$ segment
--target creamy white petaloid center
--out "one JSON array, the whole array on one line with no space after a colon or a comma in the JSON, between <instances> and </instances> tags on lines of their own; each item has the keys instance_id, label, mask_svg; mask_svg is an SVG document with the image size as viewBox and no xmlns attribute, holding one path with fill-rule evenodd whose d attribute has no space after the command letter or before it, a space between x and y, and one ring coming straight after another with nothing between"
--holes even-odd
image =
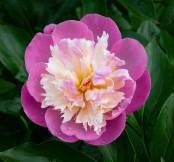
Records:
<instances>
[{"instance_id":1,"label":"creamy white petaloid center","mask_svg":"<svg viewBox=\"0 0 174 162\"><path fill-rule=\"evenodd\" d=\"M42 108L45 108L49 106L52 106L54 110L60 111L62 113L63 123L73 120L76 123L82 123L85 129L93 129L98 135L101 131L102 127L106 126L107 122L105 121L112 116L112 111L119 111L117 107L120 102L125 98L123 92L119 91L125 84L125 79L130 77L127 70L119 68L126 63L125 62L116 57L115 54L111 54L107 49L108 43L108 35L104 31L103 34L100 38L98 36L98 41L96 44L92 41L84 39L62 39L58 45L52 46L50 47L52 56L47 64L47 69L46 67L47 74L42 74L41 84L45 92L42 96L46 96L42 102Z\"/></svg>"}]
</instances>

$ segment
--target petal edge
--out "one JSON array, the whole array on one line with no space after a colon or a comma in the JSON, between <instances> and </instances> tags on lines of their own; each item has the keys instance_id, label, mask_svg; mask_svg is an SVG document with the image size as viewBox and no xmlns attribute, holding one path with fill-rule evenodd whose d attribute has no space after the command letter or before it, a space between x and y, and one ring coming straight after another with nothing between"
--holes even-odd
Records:
<instances>
[{"instance_id":1,"label":"petal edge","mask_svg":"<svg viewBox=\"0 0 174 162\"><path fill-rule=\"evenodd\" d=\"M54 45L53 44L52 38L50 34L47 34L37 33L28 46L25 52L25 63L28 74L33 66L34 67L37 64L41 62L48 62L48 58L51 56L50 45Z\"/></svg>"},{"instance_id":2,"label":"petal edge","mask_svg":"<svg viewBox=\"0 0 174 162\"><path fill-rule=\"evenodd\" d=\"M99 146L108 144L110 143L120 136L124 129L126 120L126 116L124 112L121 115L116 118L112 120L108 120L107 123L106 130L102 135L101 137L96 140L92 141L84 141L87 142L89 144L95 145Z\"/></svg>"},{"instance_id":3,"label":"petal edge","mask_svg":"<svg viewBox=\"0 0 174 162\"><path fill-rule=\"evenodd\" d=\"M97 36L101 37L104 31L109 34L108 47L109 50L111 50L112 46L119 40L121 39L121 34L116 24L113 20L108 17L106 17L96 14L89 14L85 16L84 16L80 21L87 25L89 29L93 32L94 37L94 41L97 42Z\"/></svg>"},{"instance_id":4,"label":"petal edge","mask_svg":"<svg viewBox=\"0 0 174 162\"><path fill-rule=\"evenodd\" d=\"M60 44L59 43L61 39L63 39L67 38L74 39L74 38L81 39L85 38L85 39L93 41L93 36L92 32L88 29L87 25L79 21L72 20L68 20L68 21L63 22L57 25L54 29L53 34L52 32L52 36L54 43Z\"/></svg>"},{"instance_id":5,"label":"petal edge","mask_svg":"<svg viewBox=\"0 0 174 162\"><path fill-rule=\"evenodd\" d=\"M146 69L143 75L136 81L137 85L135 92L135 93L132 100L130 104L126 109L126 114L128 114L132 113L140 108L144 103L147 99L149 95L151 86L151 82L150 75L147 69ZM142 93L143 92L145 93Z\"/></svg>"},{"instance_id":6,"label":"petal edge","mask_svg":"<svg viewBox=\"0 0 174 162\"><path fill-rule=\"evenodd\" d=\"M26 84L27 83L25 83L22 88L21 95L21 99L22 105L24 109L24 111L30 120L31 120L35 123L41 126L46 127L47 127L45 121L45 117L46 109L48 108L43 109L42 110L41 105L40 103L35 101L33 97L29 94Z\"/></svg>"},{"instance_id":7,"label":"petal edge","mask_svg":"<svg viewBox=\"0 0 174 162\"><path fill-rule=\"evenodd\" d=\"M144 72L147 65L147 55L145 50L143 46L137 41L133 39L127 38L126 38L117 42L113 47L111 51L113 54L114 52L116 56L125 61L125 65L124 65L120 68L128 69L130 76L135 80L137 80Z\"/></svg>"}]
</instances>

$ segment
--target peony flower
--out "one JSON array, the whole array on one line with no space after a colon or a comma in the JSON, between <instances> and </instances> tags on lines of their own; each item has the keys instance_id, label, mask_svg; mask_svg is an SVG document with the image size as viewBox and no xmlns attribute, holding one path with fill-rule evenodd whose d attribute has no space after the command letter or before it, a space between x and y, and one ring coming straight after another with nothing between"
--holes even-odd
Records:
<instances>
[{"instance_id":1,"label":"peony flower","mask_svg":"<svg viewBox=\"0 0 174 162\"><path fill-rule=\"evenodd\" d=\"M151 85L149 73L146 68L147 62L147 55L142 45L136 40L127 38L121 40L121 35L117 26L111 19L95 14L90 14L85 16L80 21L68 20L57 25L53 24L46 26L43 33L36 34L26 50L25 57L26 68L29 75L28 79L22 89L22 105L27 116L35 123L41 126L48 128L51 134L66 142L74 142L78 140L83 140L89 144L98 145L105 145L111 142L121 135L124 129L126 120L126 114L132 113L141 107L148 97Z\"/></svg>"}]
</instances>

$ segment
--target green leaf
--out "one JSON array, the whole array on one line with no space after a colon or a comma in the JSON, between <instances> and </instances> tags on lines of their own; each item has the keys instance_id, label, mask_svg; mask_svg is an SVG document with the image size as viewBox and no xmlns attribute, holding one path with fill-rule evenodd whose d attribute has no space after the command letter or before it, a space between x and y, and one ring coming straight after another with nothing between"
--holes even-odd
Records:
<instances>
[{"instance_id":1,"label":"green leaf","mask_svg":"<svg viewBox=\"0 0 174 162\"><path fill-rule=\"evenodd\" d=\"M80 0L82 1L84 12L83 10L83 15L94 13L100 14L105 16L107 12L106 4L106 0Z\"/></svg>"},{"instance_id":2,"label":"green leaf","mask_svg":"<svg viewBox=\"0 0 174 162\"><path fill-rule=\"evenodd\" d=\"M63 1L59 1L62 3L58 6L58 10L57 8L54 7L55 10L56 9L56 12L52 14L48 20L48 24L53 23L58 23L66 20L70 20L71 18L71 20L78 19L78 17L76 15L76 8L79 7L80 3L80 1L78 0L65 0ZM50 6L55 6L57 3L57 1L53 0L52 3L54 3ZM45 11L45 7L46 6L42 5L43 9L43 13ZM50 1L46 1L46 2L49 6ZM42 0L40 1L40 5L42 4ZM51 12L53 9L51 8L50 8ZM35 0L33 3L35 4ZM56 3L55 5L53 4ZM40 7L39 5L38 7Z\"/></svg>"},{"instance_id":3,"label":"green leaf","mask_svg":"<svg viewBox=\"0 0 174 162\"><path fill-rule=\"evenodd\" d=\"M165 24L167 23L168 24L172 22L173 19L174 21L174 1L172 0L166 0L161 2L162 4L159 9L157 15L159 17L159 21Z\"/></svg>"},{"instance_id":4,"label":"green leaf","mask_svg":"<svg viewBox=\"0 0 174 162\"><path fill-rule=\"evenodd\" d=\"M113 142L105 146L99 147L99 149L103 155L104 161L107 162L114 162L118 161L119 162L123 162L134 161L135 155L135 153L132 147L128 137L124 131L119 138L118 138Z\"/></svg>"},{"instance_id":5,"label":"green leaf","mask_svg":"<svg viewBox=\"0 0 174 162\"><path fill-rule=\"evenodd\" d=\"M34 35L37 31L42 32L44 27L49 24L52 23L56 23L56 24L63 21L71 19L77 19L77 18L75 14L75 8L80 5L80 1L78 0L48 0L21 0L23 1L15 0L1 0L2 2L2 11L1 9L2 14L3 24L11 24L24 29L34 36Z\"/></svg>"},{"instance_id":6,"label":"green leaf","mask_svg":"<svg viewBox=\"0 0 174 162\"><path fill-rule=\"evenodd\" d=\"M131 28L131 26L127 19L126 19L122 13L115 5L111 4L111 8L112 9L108 10L108 17L109 17L113 20L114 20L117 25L119 28L119 29L126 30L130 30Z\"/></svg>"},{"instance_id":7,"label":"green leaf","mask_svg":"<svg viewBox=\"0 0 174 162\"><path fill-rule=\"evenodd\" d=\"M114 149L109 150L109 149L107 145L106 146L99 147L99 150L101 151L102 154L103 154L104 160L105 162L114 162L113 158L110 151L115 151ZM116 153L116 152L115 153ZM115 155L116 155L116 154Z\"/></svg>"},{"instance_id":8,"label":"green leaf","mask_svg":"<svg viewBox=\"0 0 174 162\"><path fill-rule=\"evenodd\" d=\"M11 149L0 153L0 159L7 161L11 161L34 162L43 161L41 162L60 161L67 161L75 162L79 161L88 162L95 162L95 160L88 156L76 150L64 143L56 141L47 141L45 142L40 144L26 143L24 144Z\"/></svg>"},{"instance_id":9,"label":"green leaf","mask_svg":"<svg viewBox=\"0 0 174 162\"><path fill-rule=\"evenodd\" d=\"M131 24L132 28L132 30L137 30L138 27L139 29L139 27L144 20L143 18L139 18L131 14L129 14Z\"/></svg>"},{"instance_id":10,"label":"green leaf","mask_svg":"<svg viewBox=\"0 0 174 162\"><path fill-rule=\"evenodd\" d=\"M165 160L161 157L160 161L161 159L161 162L165 162Z\"/></svg>"},{"instance_id":11,"label":"green leaf","mask_svg":"<svg viewBox=\"0 0 174 162\"><path fill-rule=\"evenodd\" d=\"M126 116L126 120L132 128L136 131L139 136L141 136L141 132L142 134L141 129L137 120L134 114L135 113L130 113L132 114L127 114Z\"/></svg>"},{"instance_id":12,"label":"green leaf","mask_svg":"<svg viewBox=\"0 0 174 162\"><path fill-rule=\"evenodd\" d=\"M163 23L159 24L160 29L163 30L164 30L172 34L173 36L174 34L174 29L173 31L174 27L174 21L171 22L173 23L168 24L164 23L163 25Z\"/></svg>"},{"instance_id":13,"label":"green leaf","mask_svg":"<svg viewBox=\"0 0 174 162\"><path fill-rule=\"evenodd\" d=\"M3 15L2 18L4 20L3 24L12 24L18 27L21 27L30 32L33 33L32 28L32 26L27 18L27 13L26 13L30 7L30 13L32 13L33 13L33 11L31 7L31 1L28 1L24 0L20 2L21 1L16 0L10 1L12 0L1 0L2 2L2 9L1 11ZM31 17L31 14L28 17L28 18ZM25 8L24 6L25 4Z\"/></svg>"},{"instance_id":14,"label":"green leaf","mask_svg":"<svg viewBox=\"0 0 174 162\"><path fill-rule=\"evenodd\" d=\"M0 78L13 84L16 86L18 84L19 84L18 80L16 80L11 72L0 62Z\"/></svg>"},{"instance_id":15,"label":"green leaf","mask_svg":"<svg viewBox=\"0 0 174 162\"><path fill-rule=\"evenodd\" d=\"M126 133L126 132L125 130L117 140L116 138L115 144L116 142L117 154L117 161L119 162L123 162L134 161L134 160L136 157L136 153L133 148L131 142L128 137Z\"/></svg>"},{"instance_id":16,"label":"green leaf","mask_svg":"<svg viewBox=\"0 0 174 162\"><path fill-rule=\"evenodd\" d=\"M140 42L138 43L141 43L144 47L148 44L148 40L143 36L142 35L132 31L124 31L126 32L122 32L122 37L125 38L129 38L136 39L136 40Z\"/></svg>"},{"instance_id":17,"label":"green leaf","mask_svg":"<svg viewBox=\"0 0 174 162\"><path fill-rule=\"evenodd\" d=\"M174 160L174 154L171 155L173 156L171 156L169 161L167 162L173 162Z\"/></svg>"},{"instance_id":18,"label":"green leaf","mask_svg":"<svg viewBox=\"0 0 174 162\"><path fill-rule=\"evenodd\" d=\"M161 45L165 50L169 59L173 64L174 66L174 37L172 37L169 33L165 31L161 31L160 36L160 43Z\"/></svg>"},{"instance_id":19,"label":"green leaf","mask_svg":"<svg viewBox=\"0 0 174 162\"><path fill-rule=\"evenodd\" d=\"M15 85L11 82L1 79L0 80L0 88L1 86L0 91L0 95L9 91L15 87Z\"/></svg>"},{"instance_id":20,"label":"green leaf","mask_svg":"<svg viewBox=\"0 0 174 162\"><path fill-rule=\"evenodd\" d=\"M137 31L137 32L143 36L149 41L151 41L154 35L157 35L158 36L160 32L160 29L151 21L143 21Z\"/></svg>"},{"instance_id":21,"label":"green leaf","mask_svg":"<svg viewBox=\"0 0 174 162\"><path fill-rule=\"evenodd\" d=\"M157 44L154 39L147 45L146 49L145 47L148 57L148 63L147 68L150 73L151 79L151 91L148 99L143 107L143 112L142 116L144 123L145 128L147 128L151 122L151 121L155 120L155 114L156 116L159 112L162 106L166 100L170 95L173 89L174 85L174 79L173 75L174 71L174 68L166 58L166 56Z\"/></svg>"},{"instance_id":22,"label":"green leaf","mask_svg":"<svg viewBox=\"0 0 174 162\"><path fill-rule=\"evenodd\" d=\"M98 161L102 161L101 162L103 161L102 155L98 148L98 146L90 145L85 142L81 141L77 141L81 143L80 144L78 147L78 150L88 155ZM77 148L76 146L75 148Z\"/></svg>"},{"instance_id":23,"label":"green leaf","mask_svg":"<svg viewBox=\"0 0 174 162\"><path fill-rule=\"evenodd\" d=\"M150 150L152 161L160 161L160 158L163 157L165 161L169 161L171 155L172 155L174 148L174 137L173 139L174 131L174 93L170 95L170 96L165 103L162 108L156 122L152 132L150 146Z\"/></svg>"},{"instance_id":24,"label":"green leaf","mask_svg":"<svg viewBox=\"0 0 174 162\"><path fill-rule=\"evenodd\" d=\"M3 94L4 95L0 95L0 112L6 114L12 115L14 116L18 116L20 111L22 107L21 103L21 99L20 95L21 93L20 89L22 88L19 87L15 87L17 88L14 88L8 92Z\"/></svg>"},{"instance_id":25,"label":"green leaf","mask_svg":"<svg viewBox=\"0 0 174 162\"><path fill-rule=\"evenodd\" d=\"M145 144L144 145L144 140L140 138L136 132L128 125L127 124L125 130L128 136L134 150L136 154L138 161L145 162L151 161L150 160L149 155L148 155Z\"/></svg>"},{"instance_id":26,"label":"green leaf","mask_svg":"<svg viewBox=\"0 0 174 162\"><path fill-rule=\"evenodd\" d=\"M23 117L15 117L3 114L0 113L0 151L4 151L5 150L10 149L10 148L23 143L29 140L31 132L30 131L26 122Z\"/></svg>"},{"instance_id":27,"label":"green leaf","mask_svg":"<svg viewBox=\"0 0 174 162\"><path fill-rule=\"evenodd\" d=\"M21 29L11 26L6 26L0 25L0 59L2 63L15 77L17 79L20 81L25 82L27 78L27 75L24 62L24 58L25 50L31 39L30 35L28 33Z\"/></svg>"},{"instance_id":28,"label":"green leaf","mask_svg":"<svg viewBox=\"0 0 174 162\"><path fill-rule=\"evenodd\" d=\"M118 0L119 3L123 5L126 9L136 16L142 18L153 18L155 14L154 6L151 0L140 0L142 1L138 0Z\"/></svg>"}]
</instances>

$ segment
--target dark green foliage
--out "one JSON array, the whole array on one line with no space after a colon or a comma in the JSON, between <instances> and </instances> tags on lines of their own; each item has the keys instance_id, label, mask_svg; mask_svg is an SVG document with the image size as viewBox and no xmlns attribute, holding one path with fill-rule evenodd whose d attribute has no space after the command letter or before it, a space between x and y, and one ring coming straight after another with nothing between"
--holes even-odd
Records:
<instances>
[{"instance_id":1,"label":"dark green foliage","mask_svg":"<svg viewBox=\"0 0 174 162\"><path fill-rule=\"evenodd\" d=\"M0 153L0 157L2 160L11 161L21 161L32 162L30 161L36 162L40 161L44 162L53 161L70 161L75 162L79 161L88 162L95 162L95 160L89 157L89 156L82 153L69 146L68 145L61 142L55 141L47 141L38 145L30 143L26 143L22 145L18 146L14 148Z\"/></svg>"}]
</instances>

